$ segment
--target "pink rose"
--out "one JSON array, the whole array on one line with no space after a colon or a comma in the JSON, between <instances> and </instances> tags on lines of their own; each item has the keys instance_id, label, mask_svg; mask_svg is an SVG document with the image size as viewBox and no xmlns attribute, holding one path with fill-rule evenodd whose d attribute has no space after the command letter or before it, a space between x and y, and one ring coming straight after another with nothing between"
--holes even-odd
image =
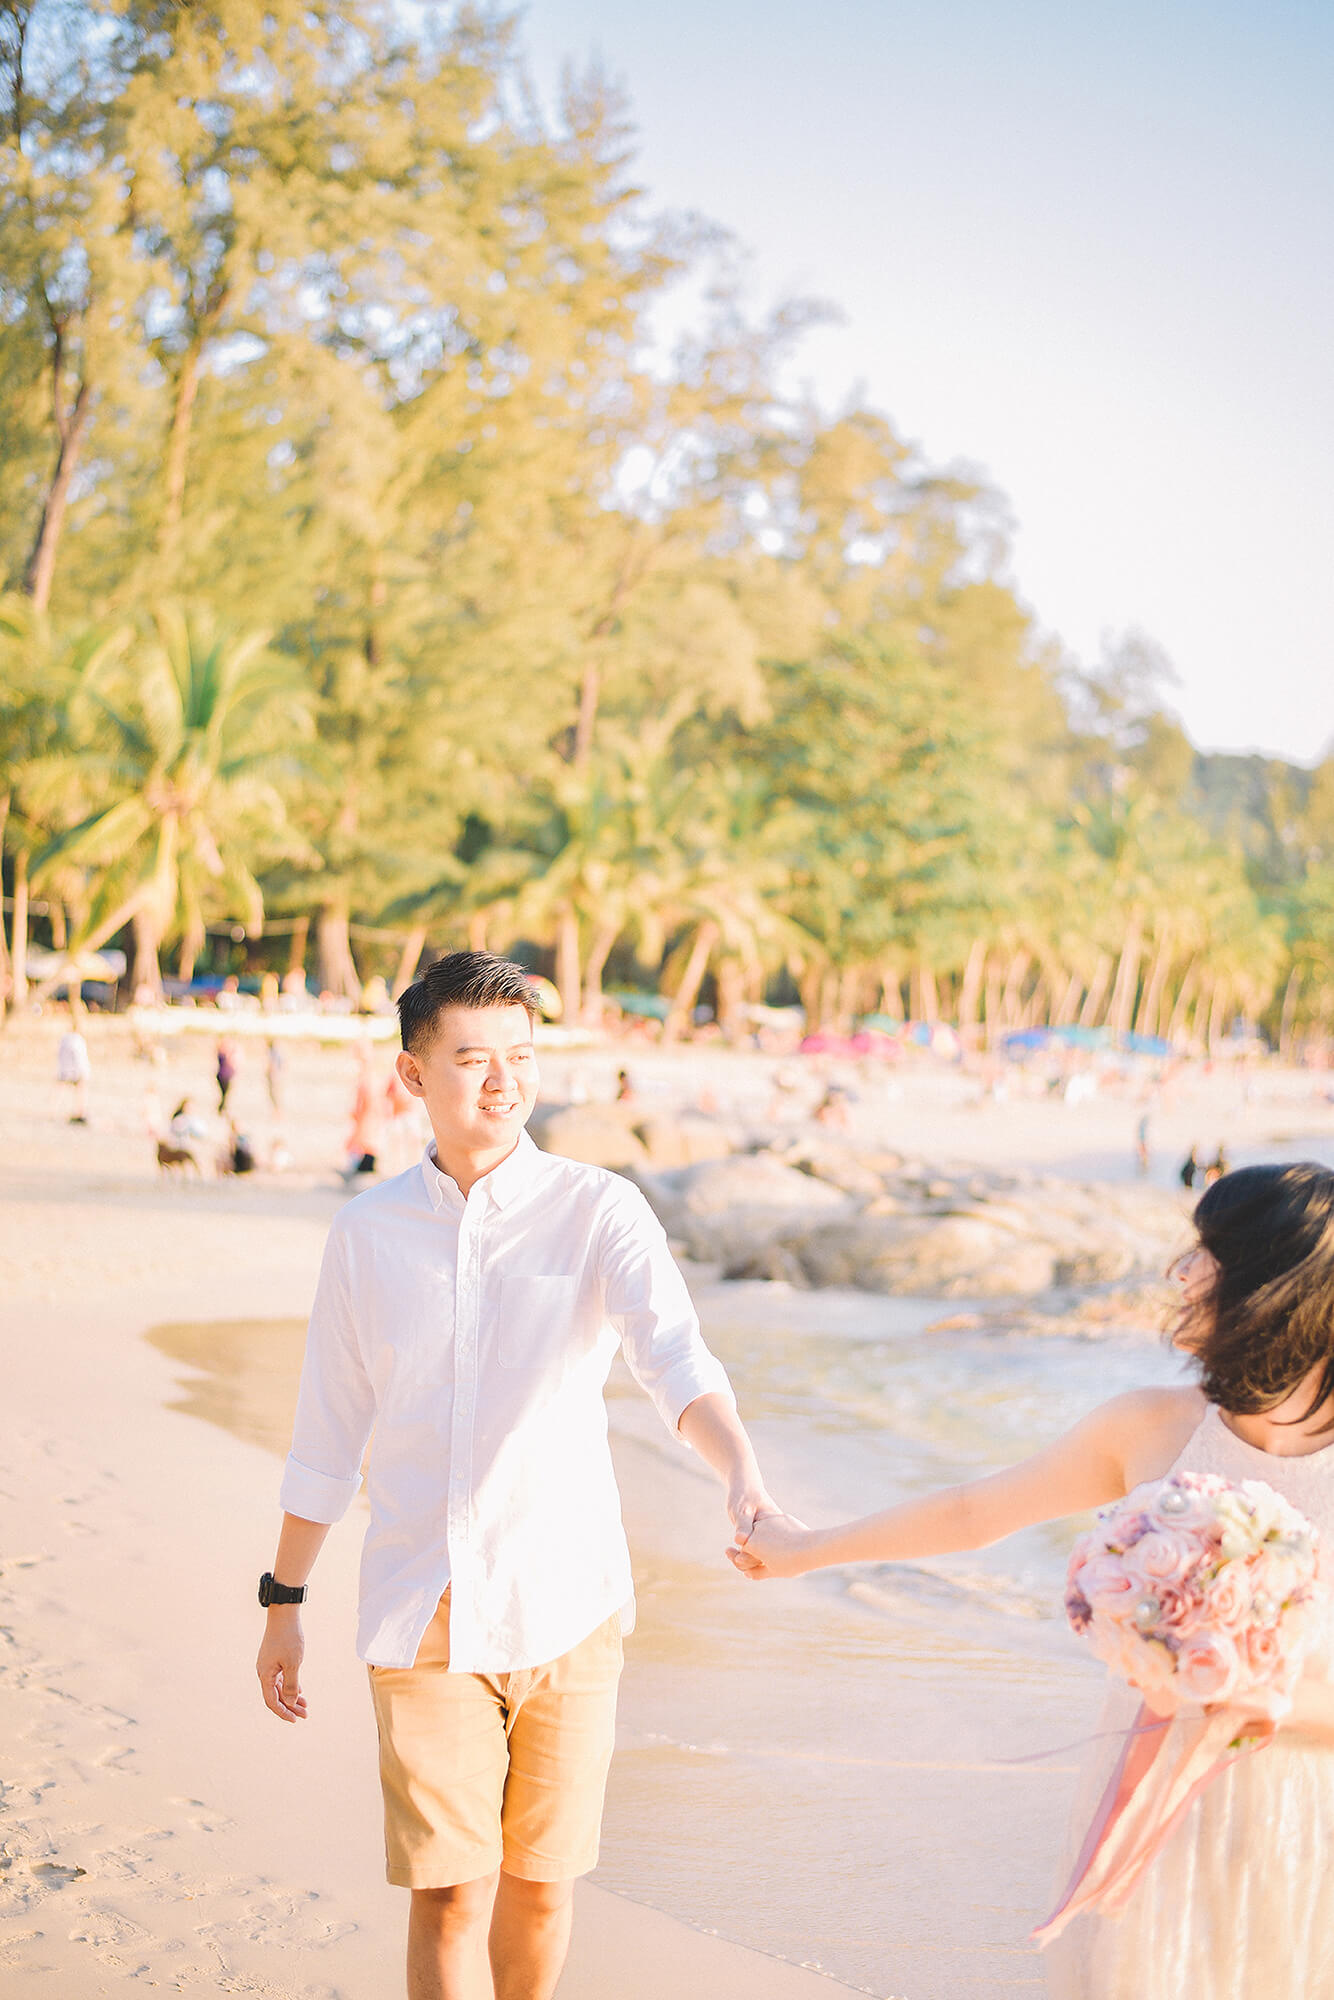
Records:
<instances>
[{"instance_id":1,"label":"pink rose","mask_svg":"<svg viewBox=\"0 0 1334 2000\"><path fill-rule=\"evenodd\" d=\"M1182 1473L1165 1480L1150 1494L1147 1509L1152 1526L1171 1533L1216 1534L1214 1498L1228 1487L1226 1482L1213 1476Z\"/></svg>"},{"instance_id":2,"label":"pink rose","mask_svg":"<svg viewBox=\"0 0 1334 2000\"><path fill-rule=\"evenodd\" d=\"M1277 1628L1252 1625L1244 1636L1244 1658L1250 1674L1256 1682L1268 1682L1277 1679L1285 1662L1285 1645Z\"/></svg>"},{"instance_id":3,"label":"pink rose","mask_svg":"<svg viewBox=\"0 0 1334 2000\"><path fill-rule=\"evenodd\" d=\"M1251 1622L1252 1580L1245 1565L1234 1561L1227 1563L1209 1583L1205 1597L1203 1616L1211 1627L1227 1630L1235 1636L1243 1632Z\"/></svg>"},{"instance_id":4,"label":"pink rose","mask_svg":"<svg viewBox=\"0 0 1334 2000\"><path fill-rule=\"evenodd\" d=\"M1198 1596L1191 1590L1164 1583L1154 1590L1160 1609L1153 1628L1166 1636L1182 1638L1201 1623L1201 1609Z\"/></svg>"},{"instance_id":5,"label":"pink rose","mask_svg":"<svg viewBox=\"0 0 1334 2000\"><path fill-rule=\"evenodd\" d=\"M1241 1663L1236 1645L1230 1635L1217 1630L1200 1630L1187 1638L1176 1658L1176 1689L1182 1699L1207 1704L1225 1702L1234 1691L1241 1674Z\"/></svg>"},{"instance_id":6,"label":"pink rose","mask_svg":"<svg viewBox=\"0 0 1334 2000\"><path fill-rule=\"evenodd\" d=\"M1094 1554L1082 1564L1071 1580L1096 1614L1101 1611L1119 1612L1134 1586L1124 1558L1105 1554Z\"/></svg>"},{"instance_id":7,"label":"pink rose","mask_svg":"<svg viewBox=\"0 0 1334 2000\"><path fill-rule=\"evenodd\" d=\"M1175 1583L1192 1572L1198 1563L1200 1552L1194 1539L1162 1528L1149 1530L1134 1546L1134 1562L1147 1580Z\"/></svg>"}]
</instances>

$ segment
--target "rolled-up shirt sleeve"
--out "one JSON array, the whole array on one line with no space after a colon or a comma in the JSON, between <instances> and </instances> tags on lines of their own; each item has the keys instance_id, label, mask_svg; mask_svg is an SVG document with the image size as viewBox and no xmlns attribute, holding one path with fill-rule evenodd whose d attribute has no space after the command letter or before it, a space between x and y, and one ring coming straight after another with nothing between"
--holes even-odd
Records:
<instances>
[{"instance_id":1,"label":"rolled-up shirt sleeve","mask_svg":"<svg viewBox=\"0 0 1334 2000\"><path fill-rule=\"evenodd\" d=\"M344 1235L336 1223L327 1242L308 1330L292 1442L279 1491L283 1511L313 1522L332 1524L343 1516L359 1488L361 1463L374 1419L374 1390L365 1367L355 1325Z\"/></svg>"},{"instance_id":2,"label":"rolled-up shirt sleeve","mask_svg":"<svg viewBox=\"0 0 1334 2000\"><path fill-rule=\"evenodd\" d=\"M599 1254L606 1317L619 1333L625 1358L636 1380L651 1397L665 1424L675 1435L683 1412L702 1394L717 1393L736 1402L725 1369L704 1343L686 1283L673 1257L661 1225L641 1193L627 1182L618 1191L602 1225Z\"/></svg>"}]
</instances>

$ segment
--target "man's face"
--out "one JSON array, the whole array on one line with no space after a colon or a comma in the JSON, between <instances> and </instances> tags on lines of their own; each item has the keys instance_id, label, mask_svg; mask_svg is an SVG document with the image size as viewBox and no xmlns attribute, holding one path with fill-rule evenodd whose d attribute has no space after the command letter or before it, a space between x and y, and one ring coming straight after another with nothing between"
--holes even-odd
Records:
<instances>
[{"instance_id":1,"label":"man's face","mask_svg":"<svg viewBox=\"0 0 1334 2000\"><path fill-rule=\"evenodd\" d=\"M424 1101L441 1156L457 1151L469 1154L506 1153L512 1148L535 1103L539 1082L530 1018L525 1006L515 1005L477 1008L448 1007L437 1017L434 1040L421 1056L403 1050L397 1059L398 1072L408 1090Z\"/></svg>"}]
</instances>

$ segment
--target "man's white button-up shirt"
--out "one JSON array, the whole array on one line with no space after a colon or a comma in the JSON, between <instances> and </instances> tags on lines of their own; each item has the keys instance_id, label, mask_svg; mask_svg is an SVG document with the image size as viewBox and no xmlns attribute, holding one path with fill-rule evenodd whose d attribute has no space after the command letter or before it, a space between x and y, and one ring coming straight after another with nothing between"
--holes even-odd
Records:
<instances>
[{"instance_id":1,"label":"man's white button-up shirt","mask_svg":"<svg viewBox=\"0 0 1334 2000\"><path fill-rule=\"evenodd\" d=\"M347 1204L330 1231L310 1323L292 1445L280 1492L284 1511L323 1524L340 1519L357 1491L365 1448L374 1431L366 1477L371 1517L362 1557L358 1651L373 1665L408 1666L446 1584L450 1584L450 1671L498 1673L556 1659L634 1597L608 1442L603 1390L617 1346L673 1433L687 1405L705 1392L731 1394L725 1371L704 1345L687 1289L653 1212L635 1186L610 1172L542 1153L525 1133L511 1155L463 1195L432 1157Z\"/></svg>"}]
</instances>

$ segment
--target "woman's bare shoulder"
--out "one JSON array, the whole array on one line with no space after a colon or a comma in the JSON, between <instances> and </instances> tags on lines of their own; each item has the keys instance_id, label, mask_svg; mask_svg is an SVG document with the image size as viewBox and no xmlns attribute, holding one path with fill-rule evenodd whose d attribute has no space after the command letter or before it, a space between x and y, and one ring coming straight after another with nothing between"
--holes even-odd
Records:
<instances>
[{"instance_id":1,"label":"woman's bare shoulder","mask_svg":"<svg viewBox=\"0 0 1334 2000\"><path fill-rule=\"evenodd\" d=\"M1146 1388L1127 1392L1109 1400L1097 1413L1102 1437L1122 1461L1128 1487L1165 1474L1203 1418L1209 1404L1199 1388L1187 1385Z\"/></svg>"}]
</instances>

